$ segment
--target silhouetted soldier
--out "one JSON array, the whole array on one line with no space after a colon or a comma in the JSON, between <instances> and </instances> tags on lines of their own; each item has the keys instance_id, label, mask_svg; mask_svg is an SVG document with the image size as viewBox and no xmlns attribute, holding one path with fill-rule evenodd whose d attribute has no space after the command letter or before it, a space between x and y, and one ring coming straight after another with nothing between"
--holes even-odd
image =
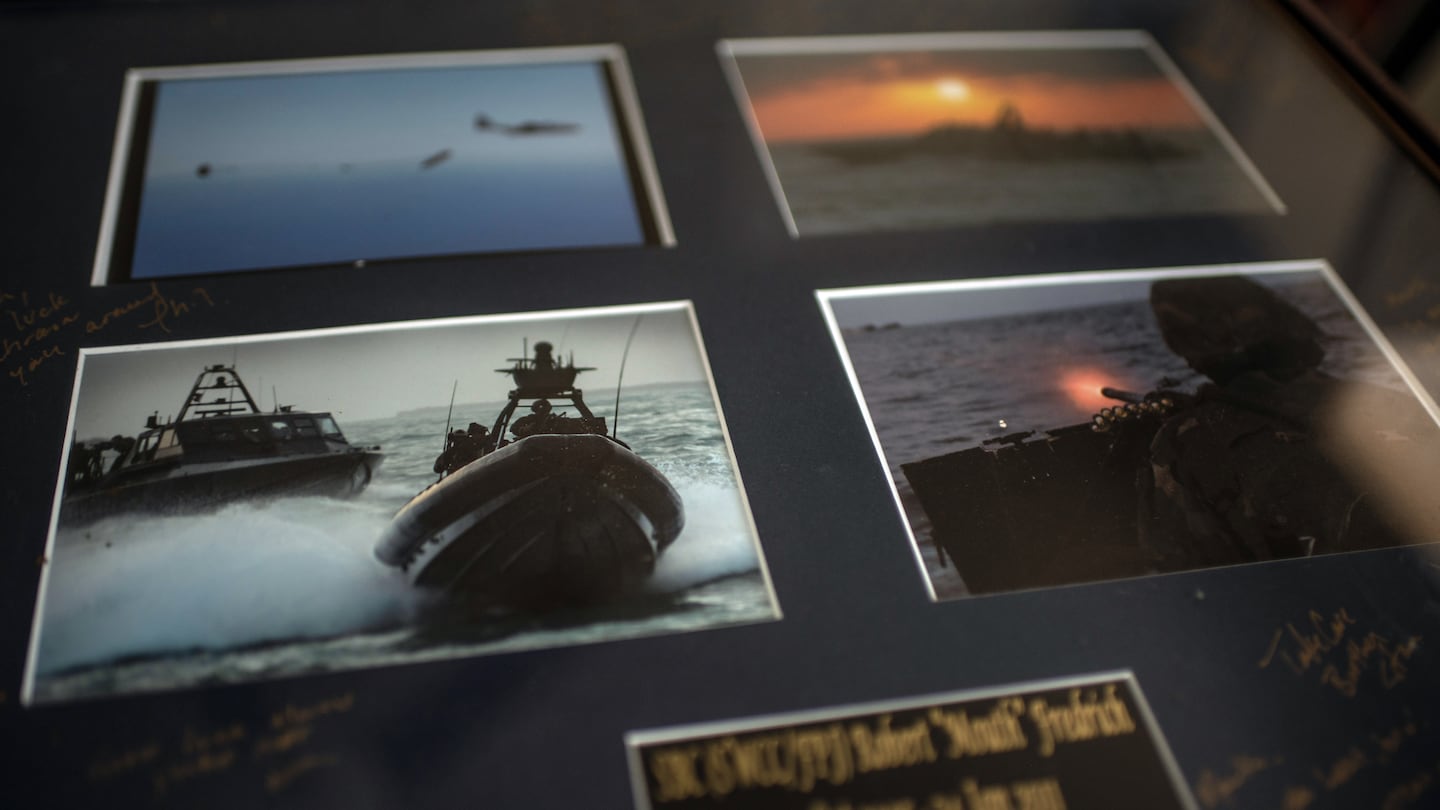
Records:
<instances>
[{"instance_id":1,"label":"silhouetted soldier","mask_svg":"<svg viewBox=\"0 0 1440 810\"><path fill-rule=\"evenodd\" d=\"M1161 425L1151 444L1149 469L1141 470L1140 540L1162 571L1395 545L1423 539L1402 533L1414 516L1395 515L1373 477L1368 479L1354 453L1374 451L1407 453L1393 442L1407 442L1410 453L1436 455L1437 426L1411 396L1360 383L1342 381L1316 370L1325 355L1321 330L1304 314L1267 288L1242 276L1160 280L1151 287L1151 306L1166 345L1213 382L1202 385L1189 405L1180 408ZM1368 403L1358 423L1353 405L1358 397ZM1440 526L1433 513L1420 522Z\"/></svg>"},{"instance_id":2,"label":"silhouetted soldier","mask_svg":"<svg viewBox=\"0 0 1440 810\"><path fill-rule=\"evenodd\" d=\"M485 449L488 437L488 429L476 422L471 422L466 432L465 445L466 460L462 463L468 463L481 457Z\"/></svg>"},{"instance_id":3,"label":"silhouetted soldier","mask_svg":"<svg viewBox=\"0 0 1440 810\"><path fill-rule=\"evenodd\" d=\"M518 438L545 432L552 418L552 407L550 401L540 398L531 405L532 413L517 420L511 426L512 433ZM539 352L539 346L544 344L537 344L537 359Z\"/></svg>"},{"instance_id":4,"label":"silhouetted soldier","mask_svg":"<svg viewBox=\"0 0 1440 810\"><path fill-rule=\"evenodd\" d=\"M88 484L99 480L103 476L102 461L102 447L75 442L72 446L67 469L67 477L71 484Z\"/></svg>"},{"instance_id":5,"label":"silhouetted soldier","mask_svg":"<svg viewBox=\"0 0 1440 810\"><path fill-rule=\"evenodd\" d=\"M134 445L135 439L121 435L115 435L110 440L91 443L73 443L67 470L67 475L72 484L92 484L102 479L108 471L104 453L110 451L117 454L110 467L120 463Z\"/></svg>"},{"instance_id":6,"label":"silhouetted soldier","mask_svg":"<svg viewBox=\"0 0 1440 810\"><path fill-rule=\"evenodd\" d=\"M455 429L447 437L445 450L437 457L433 467L434 472L448 475L477 459L482 455L488 431L477 423L471 422L468 430Z\"/></svg>"},{"instance_id":7,"label":"silhouetted soldier","mask_svg":"<svg viewBox=\"0 0 1440 810\"><path fill-rule=\"evenodd\" d=\"M466 435L464 430L457 428L447 435L445 447L441 454L436 459L433 466L433 471L442 474L448 474L459 468L455 462L459 453L459 449L465 440Z\"/></svg>"}]
</instances>

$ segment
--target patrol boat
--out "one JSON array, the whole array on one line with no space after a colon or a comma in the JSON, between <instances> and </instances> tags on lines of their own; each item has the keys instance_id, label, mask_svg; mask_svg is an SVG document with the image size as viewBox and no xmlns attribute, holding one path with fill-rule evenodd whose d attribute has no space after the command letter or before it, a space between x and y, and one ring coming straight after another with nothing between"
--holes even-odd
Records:
<instances>
[{"instance_id":1,"label":"patrol boat","mask_svg":"<svg viewBox=\"0 0 1440 810\"><path fill-rule=\"evenodd\" d=\"M1191 157L1196 149L1159 132L1133 128L1061 130L1028 126L1016 106L1008 103L1002 105L991 127L946 123L908 139L872 139L834 142L815 146L817 152L849 166L861 166L892 162L919 157L946 158L972 158L992 161L1035 162L1070 161L1105 161L1152 164Z\"/></svg>"},{"instance_id":2,"label":"patrol boat","mask_svg":"<svg viewBox=\"0 0 1440 810\"><path fill-rule=\"evenodd\" d=\"M1190 399L1184 393L1162 390L1143 395L1106 387L1101 393L1118 403L1095 414L1091 422L1035 431L1023 431L985 441L978 447L902 464L902 471L929 522L930 534L942 558L949 555L972 593L988 593L1143 575L1153 566L1136 537L1147 531L1137 509L1137 473L1149 469L1149 445L1165 419Z\"/></svg>"},{"instance_id":3,"label":"patrol boat","mask_svg":"<svg viewBox=\"0 0 1440 810\"><path fill-rule=\"evenodd\" d=\"M532 357L510 358L511 367L495 371L512 376L515 386L491 428L452 436L438 465L442 478L402 507L373 550L380 561L403 570L411 583L480 607L530 608L604 603L635 591L653 572L657 560L684 528L682 500L664 476L610 432L604 417L593 415L575 382L578 374L595 369L555 361L550 343L539 342ZM558 412L557 407L574 407L575 415ZM523 407L531 412L515 418Z\"/></svg>"},{"instance_id":4,"label":"patrol boat","mask_svg":"<svg viewBox=\"0 0 1440 810\"><path fill-rule=\"evenodd\" d=\"M296 411L290 406L278 406L269 414L261 410L233 366L220 364L203 367L174 420L161 422L157 413L149 416L144 430L134 437L117 436L105 441L77 441L72 445L67 466L66 492L61 507L61 521L66 525L82 524L120 513L196 513L238 500L308 495L348 498L364 490L384 458L379 447L351 446L330 413Z\"/></svg>"}]
</instances>

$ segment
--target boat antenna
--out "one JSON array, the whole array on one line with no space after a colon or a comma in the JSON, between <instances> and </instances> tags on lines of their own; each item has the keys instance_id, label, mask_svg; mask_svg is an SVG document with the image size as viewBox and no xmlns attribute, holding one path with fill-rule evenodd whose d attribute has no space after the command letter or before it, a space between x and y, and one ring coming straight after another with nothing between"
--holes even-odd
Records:
<instances>
[{"instance_id":1,"label":"boat antenna","mask_svg":"<svg viewBox=\"0 0 1440 810\"><path fill-rule=\"evenodd\" d=\"M278 395L276 391L276 386L272 384L272 412L279 413L278 404Z\"/></svg>"},{"instance_id":2,"label":"boat antenna","mask_svg":"<svg viewBox=\"0 0 1440 810\"><path fill-rule=\"evenodd\" d=\"M617 377L615 406L613 415L611 436L618 440L618 420L621 384L632 341L644 314L640 313L636 318L628 335Z\"/></svg>"},{"instance_id":3,"label":"boat antenna","mask_svg":"<svg viewBox=\"0 0 1440 810\"><path fill-rule=\"evenodd\" d=\"M443 453L445 443L448 439L451 429L451 422L453 414L453 407L458 386L458 379L456 379L452 387L452 395L450 399L449 409L447 411L447 420L444 435L442 438L442 451Z\"/></svg>"},{"instance_id":4,"label":"boat antenna","mask_svg":"<svg viewBox=\"0 0 1440 810\"><path fill-rule=\"evenodd\" d=\"M458 380L457 378L452 386L452 395L450 399L450 404L447 413L447 419L444 434L442 437L442 456L448 448L448 443L451 430L451 421L453 414L453 407L458 386ZM442 480L445 474L443 469L437 481Z\"/></svg>"},{"instance_id":5,"label":"boat antenna","mask_svg":"<svg viewBox=\"0 0 1440 810\"><path fill-rule=\"evenodd\" d=\"M232 345L232 360L230 370L232 379L236 378L238 374L238 342ZM228 408L233 403L232 394L233 388L226 388L225 393L225 403ZM260 409L259 404L252 404L258 413ZM263 401L263 387L261 390L262 403ZM247 399L249 398L247 391Z\"/></svg>"},{"instance_id":6,"label":"boat antenna","mask_svg":"<svg viewBox=\"0 0 1440 810\"><path fill-rule=\"evenodd\" d=\"M567 321L559 341L555 344L555 353L563 358L566 342L571 323Z\"/></svg>"}]
</instances>

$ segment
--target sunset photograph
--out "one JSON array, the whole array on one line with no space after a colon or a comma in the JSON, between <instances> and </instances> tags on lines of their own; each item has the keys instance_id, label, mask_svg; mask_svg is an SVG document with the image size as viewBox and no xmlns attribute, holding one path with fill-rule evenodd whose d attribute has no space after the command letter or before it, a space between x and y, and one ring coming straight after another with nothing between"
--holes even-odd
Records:
<instances>
[{"instance_id":1,"label":"sunset photograph","mask_svg":"<svg viewBox=\"0 0 1440 810\"><path fill-rule=\"evenodd\" d=\"M1121 31L1036 34L963 34L732 41L721 44L740 100L794 235L936 227L1010 221L1064 221L1185 215L1278 213L1284 206L1147 34Z\"/></svg>"}]
</instances>

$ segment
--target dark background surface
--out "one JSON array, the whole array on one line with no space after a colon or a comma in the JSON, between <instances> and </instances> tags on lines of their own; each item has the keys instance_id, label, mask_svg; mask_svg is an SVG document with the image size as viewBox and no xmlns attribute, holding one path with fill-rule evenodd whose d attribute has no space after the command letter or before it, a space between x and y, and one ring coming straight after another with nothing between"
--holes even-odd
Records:
<instances>
[{"instance_id":1,"label":"dark background surface","mask_svg":"<svg viewBox=\"0 0 1440 810\"><path fill-rule=\"evenodd\" d=\"M623 739L626 731L1119 669L1133 669L1190 785L1244 771L1238 756L1266 763L1230 793L1234 806L1279 807L1288 791L1309 790L1312 807L1379 806L1390 792L1415 786L1417 807L1440 798L1440 694L1430 687L1440 669L1440 575L1430 549L1393 550L932 604L813 290L892 282L1302 258L1328 258L1430 389L1438 390L1440 198L1430 177L1390 136L1387 125L1277 6L1259 1L867 3L353 3L266 2L11 6L0 11L0 58L6 67L1 292L63 295L90 318L148 293L147 285L88 286L125 69L136 66L615 42L626 48L678 246L467 257L220 276L158 285L177 299L201 283L216 306L171 322L168 335L127 320L93 336L72 330L26 384L0 377L4 543L0 545L0 765L7 806L107 806L626 807L632 803ZM674 300L693 300L784 621L754 626L237 686L24 709L18 700L78 348L448 316ZM1145 28L1166 49L1290 208L1287 216L1018 225L792 240L787 234L714 50L717 38L926 31ZM1302 673L1260 664L1277 630L1343 609L1356 621L1350 633L1420 641L1401 680L1386 688L1371 657L1353 698L1322 682L1320 663ZM354 709L316 722L306 748L317 766L277 789L245 745L229 767L156 785L156 774L180 777L184 736L244 724L262 730L273 713L349 694ZM154 741L165 752L155 761L113 774L102 765ZM1418 730L1391 754L1376 741L1408 723ZM1366 763L1345 780L1333 766L1357 749ZM1343 648L1323 660L1347 665Z\"/></svg>"}]
</instances>

